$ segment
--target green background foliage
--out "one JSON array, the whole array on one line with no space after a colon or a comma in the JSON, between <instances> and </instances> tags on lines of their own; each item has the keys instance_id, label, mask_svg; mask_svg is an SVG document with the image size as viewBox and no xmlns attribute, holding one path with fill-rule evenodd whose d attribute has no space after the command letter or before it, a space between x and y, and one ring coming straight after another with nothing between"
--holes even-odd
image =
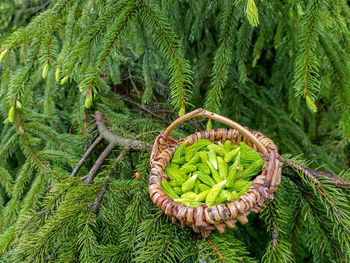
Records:
<instances>
[{"instance_id":1,"label":"green background foliage","mask_svg":"<svg viewBox=\"0 0 350 263\"><path fill-rule=\"evenodd\" d=\"M83 184L79 178L86 175L106 146L105 140L95 148L75 177L67 178L85 151L99 134L92 115L98 110L103 113L107 125L112 132L130 140L137 138L149 143L179 115L199 107L219 113L255 130L259 130L274 141L286 158L313 168L318 168L349 179L350 103L349 27L350 11L346 1L306 0L270 1L246 0L160 1L100 0L12 1L0 0L0 50L3 54L0 67L0 262L222 262L220 256L208 240L171 222L149 199L147 184L150 152L131 150L119 164L114 161L124 148L117 146L104 162L92 184ZM348 190L336 188L331 180L320 175L318 184L300 171L285 165L281 183L273 201L269 202L261 215L250 214L248 223L222 233L214 232L209 239L227 262L350 262L350 211ZM171 134L177 138L205 129L207 120L199 119L183 125ZM108 187L96 212L90 204L108 182ZM214 122L214 129L223 126ZM134 177L137 172L141 174L141 178Z\"/></svg>"}]
</instances>

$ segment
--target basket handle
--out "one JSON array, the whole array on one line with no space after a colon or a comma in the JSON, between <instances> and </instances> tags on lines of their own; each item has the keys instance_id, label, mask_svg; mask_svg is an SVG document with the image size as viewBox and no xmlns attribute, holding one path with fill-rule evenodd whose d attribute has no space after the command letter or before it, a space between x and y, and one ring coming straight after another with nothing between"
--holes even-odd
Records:
<instances>
[{"instance_id":1,"label":"basket handle","mask_svg":"<svg viewBox=\"0 0 350 263\"><path fill-rule=\"evenodd\" d=\"M164 133L166 136L170 135L171 131L179 125L184 122L192 118L199 117L204 117L215 120L222 123L227 125L237 130L242 134L243 134L249 138L257 147L262 153L267 153L267 149L266 148L249 130L245 128L241 125L233 121L232 120L222 116L205 110L201 108L200 108L186 114L172 122L165 131Z\"/></svg>"}]
</instances>

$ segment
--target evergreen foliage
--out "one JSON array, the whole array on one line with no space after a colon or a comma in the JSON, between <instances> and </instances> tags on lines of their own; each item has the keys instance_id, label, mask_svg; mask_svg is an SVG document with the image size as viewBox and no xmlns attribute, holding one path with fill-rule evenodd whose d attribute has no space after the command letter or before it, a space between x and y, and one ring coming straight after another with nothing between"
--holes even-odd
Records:
<instances>
[{"instance_id":1,"label":"evergreen foliage","mask_svg":"<svg viewBox=\"0 0 350 263\"><path fill-rule=\"evenodd\" d=\"M350 10L346 1L296 0L282 1L234 0L172 1L108 0L0 1L0 262L260 262L350 262L350 200L349 196L350 116L350 81L349 38ZM221 234L216 232L205 238L173 222L151 202L148 192L148 182L150 148L156 136L179 115L198 107L220 113L252 129L259 130L274 141L286 160L281 183L275 196L260 215L251 214L247 225L239 225ZM171 133L176 139L206 128L203 120L192 120ZM102 113L107 132L98 121L97 112ZM306 166L330 173L304 170ZM214 129L222 126L213 122Z\"/></svg>"}]
</instances>

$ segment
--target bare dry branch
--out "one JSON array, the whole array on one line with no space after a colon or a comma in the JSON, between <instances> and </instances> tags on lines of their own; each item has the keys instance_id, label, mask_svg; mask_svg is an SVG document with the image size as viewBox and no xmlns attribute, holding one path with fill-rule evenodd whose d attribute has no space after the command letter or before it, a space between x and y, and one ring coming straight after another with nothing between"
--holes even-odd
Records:
<instances>
[{"instance_id":1,"label":"bare dry branch","mask_svg":"<svg viewBox=\"0 0 350 263\"><path fill-rule=\"evenodd\" d=\"M89 155L96 146L102 139L102 136L100 136L96 138L96 139L87 150L82 157L69 176L69 177L73 177L78 171Z\"/></svg>"},{"instance_id":2,"label":"bare dry branch","mask_svg":"<svg viewBox=\"0 0 350 263\"><path fill-rule=\"evenodd\" d=\"M89 172L86 176L82 177L82 179L85 179L84 183L87 184L91 184L98 170L107 156L108 156L115 146L114 144L110 143L101 154L98 158Z\"/></svg>"},{"instance_id":3,"label":"bare dry branch","mask_svg":"<svg viewBox=\"0 0 350 263\"><path fill-rule=\"evenodd\" d=\"M128 151L127 149L123 149L123 150L116 159L109 173L106 177L104 182L98 195L92 203L92 208L94 212L97 212L99 210L101 201L104 195L104 194L108 187L109 183L111 179L112 174L114 174L116 170L116 169L122 160L125 155L126 155Z\"/></svg>"},{"instance_id":4,"label":"bare dry branch","mask_svg":"<svg viewBox=\"0 0 350 263\"><path fill-rule=\"evenodd\" d=\"M111 144L122 147L135 150L147 151L151 150L152 146L152 145L146 142L139 140L128 139L120 136L111 132L107 127L103 118L103 116L101 112L97 111L95 114L95 120L99 131L101 136Z\"/></svg>"}]
</instances>

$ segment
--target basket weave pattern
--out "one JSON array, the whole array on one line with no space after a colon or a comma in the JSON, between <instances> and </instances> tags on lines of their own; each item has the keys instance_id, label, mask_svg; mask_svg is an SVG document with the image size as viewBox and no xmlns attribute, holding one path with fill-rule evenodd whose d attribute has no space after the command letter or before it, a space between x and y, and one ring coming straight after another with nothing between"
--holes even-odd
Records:
<instances>
[{"instance_id":1,"label":"basket weave pattern","mask_svg":"<svg viewBox=\"0 0 350 263\"><path fill-rule=\"evenodd\" d=\"M153 147L150 163L151 167L149 182L149 190L152 201L169 216L171 216L175 223L178 219L181 223L182 227L190 226L195 232L200 233L205 237L209 236L210 232L215 229L222 233L226 227L233 228L238 220L242 225L248 222L247 216L253 211L257 213L261 211L264 204L265 199L273 200L273 193L276 191L281 179L281 171L283 162L277 151L276 145L268 138L261 133L256 131L249 131L248 129L237 124L242 132L235 129L220 128L215 130L197 132L183 139L175 140L168 135L171 130L163 132L157 137ZM237 145L242 141L260 153L264 160L264 163L261 175L256 176L251 187L247 191L244 195L240 196L238 200L224 204L215 205L211 207L202 204L195 208L187 206L181 203L173 201L168 195L163 192L160 181L168 179L167 175L164 172L164 168L169 164L176 149L183 141L187 142L186 146L192 145L195 141L201 139L208 139L213 142L216 141L223 143L228 140ZM207 116L209 112L199 109L182 117L187 120L185 116ZM213 120L217 114L210 113Z\"/></svg>"}]
</instances>

